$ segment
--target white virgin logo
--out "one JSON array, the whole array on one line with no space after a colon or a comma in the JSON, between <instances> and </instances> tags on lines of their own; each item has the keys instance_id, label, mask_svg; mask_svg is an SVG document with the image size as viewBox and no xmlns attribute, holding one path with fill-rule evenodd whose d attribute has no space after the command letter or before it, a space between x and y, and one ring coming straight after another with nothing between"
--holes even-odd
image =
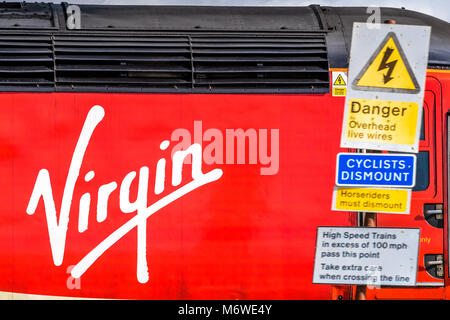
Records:
<instances>
[{"instance_id":1,"label":"white virgin logo","mask_svg":"<svg viewBox=\"0 0 450 320\"><path fill-rule=\"evenodd\" d=\"M135 216L117 229L93 249L72 268L71 273L73 278L80 278L99 257L130 231L137 227L137 280L141 283L146 283L149 279L147 257L147 219L156 212L183 196L204 185L220 179L223 173L221 169L215 169L206 173L202 173L202 150L200 144L192 144L188 149L175 152L172 159L172 186L181 185L183 164L186 156L192 156L192 181L165 196L152 204L148 205L149 167L144 166L139 169L138 195L135 202L130 203L130 186L138 174L134 171L128 173L121 182L119 195L120 209L123 213L137 212ZM45 169L41 169L37 177L26 212L30 215L34 214L41 198L43 199L53 260L56 266L60 266L63 262L69 219L73 195L79 175L84 156L92 135L97 125L101 122L105 115L104 109L98 105L91 108L86 119L72 157L63 193L58 222L49 171ZM118 186L117 182L113 181L101 186L98 191L97 212L97 222L103 222L107 217L107 207L109 196ZM90 206L90 194L85 192L80 199L78 229L81 234L88 229L88 221ZM164 192L166 159L160 159L157 164L154 191L156 195ZM90 170L85 176L85 181L91 181L96 173ZM166 140L161 143L160 150L166 150L171 143Z\"/></svg>"}]
</instances>

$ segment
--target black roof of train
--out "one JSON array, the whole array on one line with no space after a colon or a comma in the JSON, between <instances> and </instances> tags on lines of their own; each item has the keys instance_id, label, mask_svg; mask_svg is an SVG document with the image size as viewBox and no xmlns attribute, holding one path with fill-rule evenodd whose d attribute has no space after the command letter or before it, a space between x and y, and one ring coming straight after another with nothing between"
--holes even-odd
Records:
<instances>
[{"instance_id":1,"label":"black roof of train","mask_svg":"<svg viewBox=\"0 0 450 320\"><path fill-rule=\"evenodd\" d=\"M48 49L54 52L48 56L61 61L70 60L69 55L59 56L55 54L55 41L63 41L56 44L64 54L70 47L68 41L73 37L80 47L88 37L99 37L100 41L106 41L104 37L111 37L112 41L128 38L142 41L143 37L150 38L154 36L173 38L177 36L186 37L192 59L195 55L203 57L205 73L198 76L199 81L195 81L192 69L192 79L183 79L190 83L191 90L194 86L194 82L199 83L208 78L210 74L214 74L213 81L205 82L210 89L219 83L226 84L227 88L233 88L232 81L227 78L217 80L217 73L225 71L211 71L208 60L226 52L227 47L218 47L218 52L211 51L214 46L229 39L236 44L245 41L250 41L244 48L253 48L265 38L267 42L259 48L262 55L269 54L260 63L247 58L253 53L241 49L236 53L244 55L240 61L247 62L251 60L259 66L265 66L273 55L279 58L279 54L260 48L269 48L273 51L275 39L287 39L279 45L290 56L286 61L294 61L287 43L293 43L293 38L308 39L301 45L305 48L324 39L323 44L326 55L318 57L325 59L329 68L344 68L348 67L349 53L353 22L366 22L369 16L366 7L333 7L313 5L302 7L234 7L212 6L145 6L77 5L79 9L80 27L72 30L68 28L66 22L72 9L69 3L56 4L48 3L20 3L2 2L0 6L0 36L4 41L15 35L26 36L29 41L32 37L49 36ZM394 20L399 24L432 26L432 32L429 59L429 68L450 68L450 23L421 13L403 9L391 8L381 8L381 21ZM285 68L277 69L283 61L279 60L263 72L284 72L285 75L292 71ZM77 70L69 68L74 64L67 64L60 67L61 79L67 79L67 74ZM117 54L121 50L111 50L111 56L104 55L106 60L121 60ZM93 58L86 56L86 52L93 52L89 46L83 50L88 65L101 56ZM324 84L325 79L319 79L311 92L324 92L316 89ZM193 52L192 45L196 41L202 45L194 44L204 51ZM255 71L251 65L239 64L250 70L253 78ZM64 83L73 89L74 77ZM127 84L130 88L136 83L142 87L138 80L134 80ZM52 87L57 83L58 75L53 75ZM227 59L216 60L225 67ZM210 44L205 44L206 39L212 39ZM119 67L130 74L130 69ZM208 51L215 56L207 58ZM321 61L313 56L308 58L317 61ZM266 85L269 81L257 80ZM110 72L102 66L99 70ZM141 53L132 51L139 58ZM149 68L149 72L156 72L154 68ZM121 64L132 65L130 61ZM79 72L83 71L82 67L78 66ZM235 37L244 37L238 41ZM255 43L252 37L259 39ZM178 89L183 86L174 86Z\"/></svg>"}]
</instances>

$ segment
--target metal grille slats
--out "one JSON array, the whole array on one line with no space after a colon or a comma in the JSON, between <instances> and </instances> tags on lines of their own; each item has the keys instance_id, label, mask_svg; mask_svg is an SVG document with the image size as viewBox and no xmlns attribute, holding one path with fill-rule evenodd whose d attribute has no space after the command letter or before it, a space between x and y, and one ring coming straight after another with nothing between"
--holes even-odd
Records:
<instances>
[{"instance_id":1,"label":"metal grille slats","mask_svg":"<svg viewBox=\"0 0 450 320\"><path fill-rule=\"evenodd\" d=\"M293 90L299 92L327 92L329 83L327 51L324 34L297 34L286 36L236 36L210 37L192 36L192 45L194 65L194 80L197 87L206 87L210 89L228 89L237 88L249 90Z\"/></svg>"},{"instance_id":2,"label":"metal grille slats","mask_svg":"<svg viewBox=\"0 0 450 320\"><path fill-rule=\"evenodd\" d=\"M53 52L51 36L29 36L12 34L14 35L0 35L0 89L4 89L13 86L23 86L31 88L51 88L54 84Z\"/></svg>"},{"instance_id":3,"label":"metal grille slats","mask_svg":"<svg viewBox=\"0 0 450 320\"><path fill-rule=\"evenodd\" d=\"M55 36L56 77L57 85L76 87L81 86L99 86L157 88L175 88L182 87L191 88L191 55L188 37L174 37L166 36L158 37L82 36Z\"/></svg>"},{"instance_id":4,"label":"metal grille slats","mask_svg":"<svg viewBox=\"0 0 450 320\"><path fill-rule=\"evenodd\" d=\"M282 92L297 93L325 93L329 91L328 59L324 33L278 35L272 34L203 34L192 34L155 35L81 34L33 35L15 34L0 35L0 86L17 86L35 88L47 88L58 91L75 91L154 92L245 93L278 93Z\"/></svg>"}]
</instances>

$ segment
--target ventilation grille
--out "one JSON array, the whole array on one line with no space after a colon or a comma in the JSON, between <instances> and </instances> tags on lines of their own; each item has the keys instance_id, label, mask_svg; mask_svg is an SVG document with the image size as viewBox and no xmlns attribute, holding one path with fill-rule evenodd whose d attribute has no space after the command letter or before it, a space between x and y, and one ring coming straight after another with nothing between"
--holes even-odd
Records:
<instances>
[{"instance_id":1,"label":"ventilation grille","mask_svg":"<svg viewBox=\"0 0 450 320\"><path fill-rule=\"evenodd\" d=\"M134 90L143 91L156 91L160 90L198 92L234 92L239 91L254 92L277 92L284 91L304 93L323 93L329 90L328 60L324 34L301 34L288 36L256 36L216 35L133 37L111 36L55 36L56 75L57 87L69 89L79 89L94 88L112 91Z\"/></svg>"},{"instance_id":2,"label":"ventilation grille","mask_svg":"<svg viewBox=\"0 0 450 320\"><path fill-rule=\"evenodd\" d=\"M260 37L252 36L192 37L192 43L194 67L194 79L196 87L202 87L212 89L242 89L293 90L297 92L328 92L329 77L327 53L324 35L297 35L295 36L272 36Z\"/></svg>"},{"instance_id":3,"label":"ventilation grille","mask_svg":"<svg viewBox=\"0 0 450 320\"><path fill-rule=\"evenodd\" d=\"M164 36L82 35L0 35L0 89L5 90L17 86L20 91L26 88L63 91L160 92L188 92L209 93L260 92L325 93L329 91L329 78L327 52L324 34L268 35L228 35L224 34Z\"/></svg>"},{"instance_id":4,"label":"ventilation grille","mask_svg":"<svg viewBox=\"0 0 450 320\"><path fill-rule=\"evenodd\" d=\"M123 37L55 36L56 77L57 84L63 87L68 86L73 88L80 87L98 87L123 89L130 88L188 88L192 87L191 56L190 45L187 37Z\"/></svg>"},{"instance_id":5,"label":"ventilation grille","mask_svg":"<svg viewBox=\"0 0 450 320\"><path fill-rule=\"evenodd\" d=\"M52 42L50 36L3 35L2 35L0 37L0 89L4 90L9 88L18 86L26 88L44 88L53 87L54 83L54 70Z\"/></svg>"},{"instance_id":6,"label":"ventilation grille","mask_svg":"<svg viewBox=\"0 0 450 320\"><path fill-rule=\"evenodd\" d=\"M436 61L432 60L429 60L428 64L428 68L433 69L449 70L450 68L450 61L444 61L440 60Z\"/></svg>"}]
</instances>

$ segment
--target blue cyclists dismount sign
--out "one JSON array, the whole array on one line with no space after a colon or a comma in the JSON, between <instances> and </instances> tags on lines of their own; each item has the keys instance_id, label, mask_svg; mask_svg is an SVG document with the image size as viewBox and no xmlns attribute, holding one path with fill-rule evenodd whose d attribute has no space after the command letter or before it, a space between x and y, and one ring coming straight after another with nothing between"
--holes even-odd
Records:
<instances>
[{"instance_id":1,"label":"blue cyclists dismount sign","mask_svg":"<svg viewBox=\"0 0 450 320\"><path fill-rule=\"evenodd\" d=\"M411 188L415 186L416 160L416 156L412 154L369 154L347 153L339 153L337 159L336 183L338 186L369 187L398 187Z\"/></svg>"}]
</instances>

